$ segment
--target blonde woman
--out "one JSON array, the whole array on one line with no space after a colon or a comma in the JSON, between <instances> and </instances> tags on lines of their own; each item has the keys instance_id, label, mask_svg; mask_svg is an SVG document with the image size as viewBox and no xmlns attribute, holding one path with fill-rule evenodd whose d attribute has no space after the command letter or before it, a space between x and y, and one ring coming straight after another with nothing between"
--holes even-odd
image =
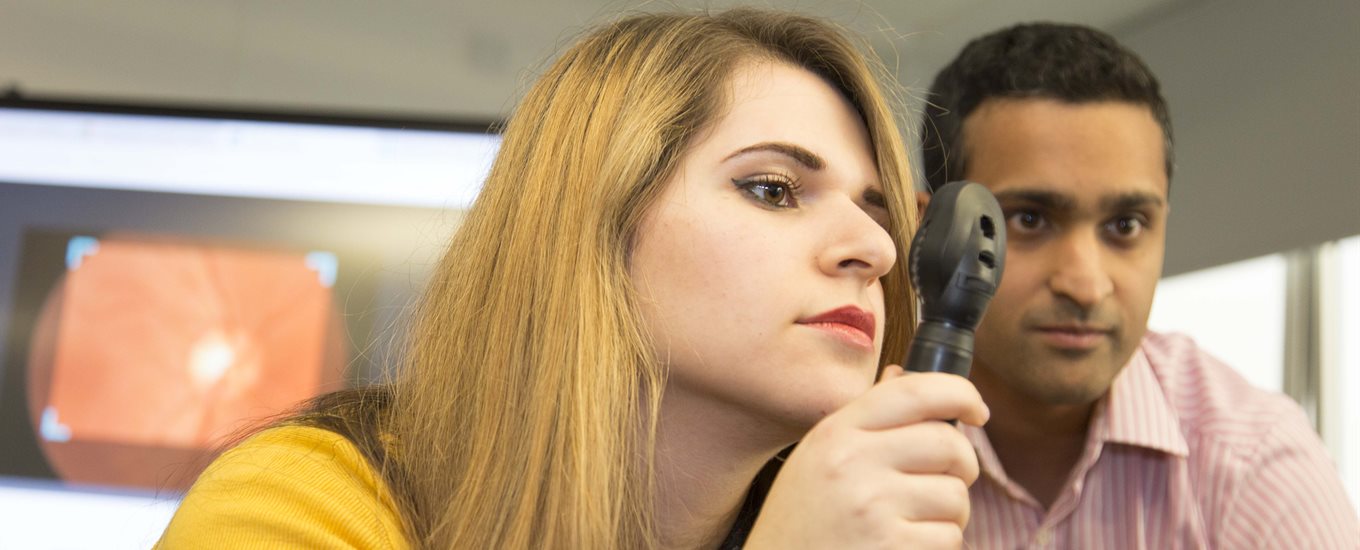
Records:
<instances>
[{"instance_id":1,"label":"blonde woman","mask_svg":"<svg viewBox=\"0 0 1360 550\"><path fill-rule=\"evenodd\" d=\"M871 63L836 29L818 20L766 11L737 10L717 14L636 16L604 25L567 50L534 85L506 125L502 147L481 194L458 231L421 302L404 365L390 385L326 396L306 413L260 433L224 454L198 479L160 542L161 547L565 548L569 549L958 547L968 514L967 487L978 474L973 450L945 418L980 425L988 412L967 380L949 375L904 374L894 365L912 334L914 309L902 261L915 221L903 144ZM784 461L775 454L800 441Z\"/></svg>"}]
</instances>

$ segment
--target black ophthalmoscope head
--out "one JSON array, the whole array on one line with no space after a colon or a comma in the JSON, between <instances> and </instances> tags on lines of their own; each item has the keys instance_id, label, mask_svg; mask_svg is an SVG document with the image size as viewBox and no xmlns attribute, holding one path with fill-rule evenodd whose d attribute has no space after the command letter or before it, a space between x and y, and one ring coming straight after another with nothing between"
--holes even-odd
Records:
<instances>
[{"instance_id":1,"label":"black ophthalmoscope head","mask_svg":"<svg viewBox=\"0 0 1360 550\"><path fill-rule=\"evenodd\" d=\"M903 365L907 370L949 372L966 376L971 365L974 332L1000 283L1004 266L1006 243L1004 215L994 196L982 185L971 182L952 182L941 187L932 196L913 239L909 255L909 272L921 304L921 323Z\"/></svg>"}]
</instances>

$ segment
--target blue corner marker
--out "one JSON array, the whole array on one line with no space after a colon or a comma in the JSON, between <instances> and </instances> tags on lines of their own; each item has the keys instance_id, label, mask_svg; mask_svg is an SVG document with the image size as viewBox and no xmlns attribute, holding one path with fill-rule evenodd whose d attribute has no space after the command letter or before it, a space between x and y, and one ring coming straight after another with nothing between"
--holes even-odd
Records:
<instances>
[{"instance_id":1,"label":"blue corner marker","mask_svg":"<svg viewBox=\"0 0 1360 550\"><path fill-rule=\"evenodd\" d=\"M49 405L43 411L40 424L40 428L41 436L48 441L59 442L68 442L71 438L71 431L69 427L62 424L58 421L58 414L56 408Z\"/></svg>"},{"instance_id":2,"label":"blue corner marker","mask_svg":"<svg viewBox=\"0 0 1360 550\"><path fill-rule=\"evenodd\" d=\"M334 254L328 252L318 251L314 251L307 254L305 261L307 267L317 272L320 283L328 289L334 285L338 268L338 261Z\"/></svg>"},{"instance_id":3,"label":"blue corner marker","mask_svg":"<svg viewBox=\"0 0 1360 550\"><path fill-rule=\"evenodd\" d=\"M72 271L81 266L85 257L97 253L99 249L99 242L97 238L88 236L75 236L69 240L66 255L66 264L69 271Z\"/></svg>"}]
</instances>

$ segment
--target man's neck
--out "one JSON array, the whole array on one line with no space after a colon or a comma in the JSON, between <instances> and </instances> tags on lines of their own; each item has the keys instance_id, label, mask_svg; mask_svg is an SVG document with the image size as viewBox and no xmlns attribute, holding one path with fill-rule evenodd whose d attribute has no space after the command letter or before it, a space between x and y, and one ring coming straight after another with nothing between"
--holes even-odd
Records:
<instances>
[{"instance_id":1,"label":"man's neck","mask_svg":"<svg viewBox=\"0 0 1360 550\"><path fill-rule=\"evenodd\" d=\"M670 392L663 401L655 455L657 481L656 510L661 548L714 548L722 542L734 524L750 484L762 466L779 450L794 441L777 441L767 432L762 434L733 422L742 415L724 406L686 394L682 390Z\"/></svg>"},{"instance_id":2,"label":"man's neck","mask_svg":"<svg viewBox=\"0 0 1360 550\"><path fill-rule=\"evenodd\" d=\"M1096 403L1073 405L1054 405L1032 400L991 382L985 375L974 377L974 381L993 414L985 427L988 439L1009 478L1024 488L1046 509L1050 508L1061 493L1085 447L1090 421Z\"/></svg>"}]
</instances>

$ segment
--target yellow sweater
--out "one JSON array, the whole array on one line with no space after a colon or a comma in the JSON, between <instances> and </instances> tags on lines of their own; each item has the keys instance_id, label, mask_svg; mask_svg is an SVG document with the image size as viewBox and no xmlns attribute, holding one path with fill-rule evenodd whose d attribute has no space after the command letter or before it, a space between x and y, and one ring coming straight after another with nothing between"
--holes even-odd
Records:
<instances>
[{"instance_id":1,"label":"yellow sweater","mask_svg":"<svg viewBox=\"0 0 1360 550\"><path fill-rule=\"evenodd\" d=\"M408 549L394 504L382 479L350 441L330 431L311 427L287 426L265 430L224 453L208 467L191 488L155 548L168 550L208 548Z\"/></svg>"}]
</instances>

